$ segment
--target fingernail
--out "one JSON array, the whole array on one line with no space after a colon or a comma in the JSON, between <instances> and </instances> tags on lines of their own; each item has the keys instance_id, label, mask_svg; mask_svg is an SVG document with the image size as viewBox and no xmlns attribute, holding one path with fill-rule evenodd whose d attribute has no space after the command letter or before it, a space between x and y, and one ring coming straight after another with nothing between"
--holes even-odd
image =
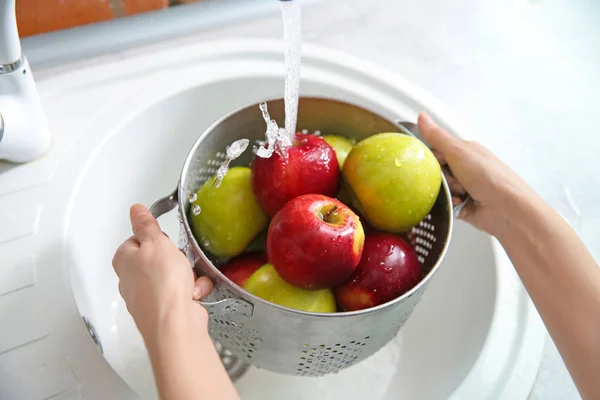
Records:
<instances>
[{"instance_id":1,"label":"fingernail","mask_svg":"<svg viewBox=\"0 0 600 400\"><path fill-rule=\"evenodd\" d=\"M194 287L193 292L193 299L199 299L201 295L201 291L198 287Z\"/></svg>"},{"instance_id":2,"label":"fingernail","mask_svg":"<svg viewBox=\"0 0 600 400\"><path fill-rule=\"evenodd\" d=\"M422 111L419 115L418 121L420 125L424 126L428 126L432 124L433 122L432 118L424 111Z\"/></svg>"},{"instance_id":3,"label":"fingernail","mask_svg":"<svg viewBox=\"0 0 600 400\"><path fill-rule=\"evenodd\" d=\"M197 280L197 285L200 292L201 293L207 292L209 291L209 287L211 283L207 278L199 278L198 282Z\"/></svg>"},{"instance_id":4,"label":"fingernail","mask_svg":"<svg viewBox=\"0 0 600 400\"><path fill-rule=\"evenodd\" d=\"M212 283L209 279L205 277L200 277L195 283L194 292L194 296L198 298L198 299L205 296L209 294L212 289Z\"/></svg>"}]
</instances>

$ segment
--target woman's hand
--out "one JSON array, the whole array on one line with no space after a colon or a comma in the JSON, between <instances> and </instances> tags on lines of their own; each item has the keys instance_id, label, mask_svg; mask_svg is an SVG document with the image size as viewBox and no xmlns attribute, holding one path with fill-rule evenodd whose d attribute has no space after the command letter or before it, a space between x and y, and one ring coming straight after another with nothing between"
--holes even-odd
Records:
<instances>
[{"instance_id":1,"label":"woman's hand","mask_svg":"<svg viewBox=\"0 0 600 400\"><path fill-rule=\"evenodd\" d=\"M165 318L169 312L183 308L188 312L201 314L203 319L207 320L206 309L191 300L204 298L212 289L212 282L203 276L194 282L194 273L187 258L161 230L158 223L146 207L137 204L130 208L130 213L133 235L119 247L113 259L113 267L119 278L119 289L129 311L143 336L150 335Z\"/></svg>"},{"instance_id":2,"label":"woman's hand","mask_svg":"<svg viewBox=\"0 0 600 400\"><path fill-rule=\"evenodd\" d=\"M468 192L471 198L462 210L459 216L477 228L490 234L496 236L511 226L510 207L522 197L536 197L535 193L521 178L482 145L476 142L465 141L455 138L436 124L425 112L419 114L418 127L425 140L432 148L443 169L453 196L453 202L455 206L462 202Z\"/></svg>"}]
</instances>

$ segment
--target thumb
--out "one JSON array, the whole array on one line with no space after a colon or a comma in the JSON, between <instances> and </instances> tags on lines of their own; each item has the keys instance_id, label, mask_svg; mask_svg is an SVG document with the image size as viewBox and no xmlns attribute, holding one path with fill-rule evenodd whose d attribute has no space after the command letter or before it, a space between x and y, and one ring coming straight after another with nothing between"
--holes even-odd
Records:
<instances>
[{"instance_id":1,"label":"thumb","mask_svg":"<svg viewBox=\"0 0 600 400\"><path fill-rule=\"evenodd\" d=\"M194 284L193 295L193 300L200 300L207 296L212 291L213 287L212 281L206 277L201 277L196 280Z\"/></svg>"},{"instance_id":2,"label":"thumb","mask_svg":"<svg viewBox=\"0 0 600 400\"><path fill-rule=\"evenodd\" d=\"M130 217L134 236L141 242L148 241L163 234L157 221L147 208L140 204L134 204L130 210Z\"/></svg>"},{"instance_id":3,"label":"thumb","mask_svg":"<svg viewBox=\"0 0 600 400\"><path fill-rule=\"evenodd\" d=\"M418 127L425 140L430 146L444 154L450 152L452 148L458 144L458 140L446 131L437 125L429 115L425 112L420 112L418 119Z\"/></svg>"}]
</instances>

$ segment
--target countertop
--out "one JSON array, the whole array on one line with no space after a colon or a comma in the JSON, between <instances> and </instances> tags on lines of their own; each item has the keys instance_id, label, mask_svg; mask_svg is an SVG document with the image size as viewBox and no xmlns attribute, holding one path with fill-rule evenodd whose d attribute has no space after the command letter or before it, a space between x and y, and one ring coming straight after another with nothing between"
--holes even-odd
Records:
<instances>
[{"instance_id":1,"label":"countertop","mask_svg":"<svg viewBox=\"0 0 600 400\"><path fill-rule=\"evenodd\" d=\"M600 3L593 0L543 0L459 0L450 2L442 0L380 0L376 2L361 0L328 0L308 5L303 11L303 36L305 41L338 49L365 58L400 74L416 83L447 104L459 118L465 121L481 142L486 145L520 174L572 224L596 259L600 262L600 245L594 239L600 236L600 192L597 188L600 182L593 164L600 152L597 128L591 124L600 106L600 79L597 73L600 69L600 27L596 22L600 14ZM551 339L547 343L540 370L530 398L549 400L572 400L580 397ZM216 39L242 37L283 37L280 15L271 16L222 28L216 28L193 35L149 46L153 48ZM50 68L35 72L38 79L53 73Z\"/></svg>"}]
</instances>

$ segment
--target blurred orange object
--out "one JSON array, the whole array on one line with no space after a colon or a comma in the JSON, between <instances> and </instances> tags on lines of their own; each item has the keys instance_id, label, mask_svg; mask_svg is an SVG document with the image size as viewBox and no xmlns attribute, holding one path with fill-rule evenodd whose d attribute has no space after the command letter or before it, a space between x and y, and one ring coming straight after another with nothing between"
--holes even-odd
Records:
<instances>
[{"instance_id":1,"label":"blurred orange object","mask_svg":"<svg viewBox=\"0 0 600 400\"><path fill-rule=\"evenodd\" d=\"M19 34L23 37L98 22L168 7L169 0L16 0L16 11Z\"/></svg>"}]
</instances>

